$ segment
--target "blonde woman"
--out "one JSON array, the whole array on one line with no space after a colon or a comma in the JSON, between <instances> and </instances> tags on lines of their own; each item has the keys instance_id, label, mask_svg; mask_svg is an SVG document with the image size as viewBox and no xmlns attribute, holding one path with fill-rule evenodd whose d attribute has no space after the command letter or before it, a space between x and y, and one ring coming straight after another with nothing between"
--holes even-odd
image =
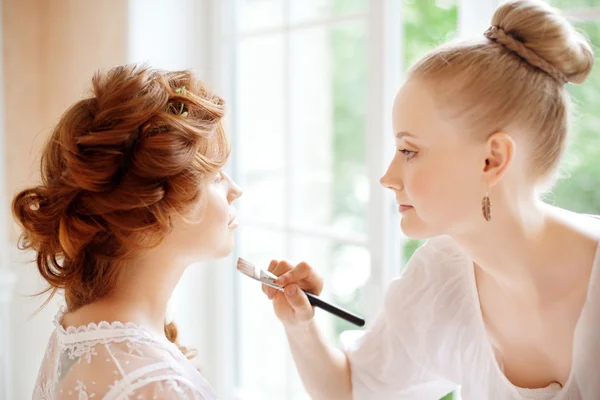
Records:
<instances>
[{"instance_id":1,"label":"blonde woman","mask_svg":"<svg viewBox=\"0 0 600 400\"><path fill-rule=\"evenodd\" d=\"M565 84L583 82L593 66L592 48L556 11L542 1L518 0L502 4L493 15L490 28L475 40L438 47L412 66L393 106L393 123L397 153L380 183L394 193L402 214L401 229L411 238L431 238L413 256L401 277L390 283L382 312L363 337L339 350L326 343L313 319L314 312L298 287L319 294L324 282L309 265L272 261L270 268L285 287L285 294L263 287L283 324L304 385L314 399L436 399L460 387L462 399L555 399L588 400L600 398L600 220L546 205L537 198L541 188L548 184L559 165L568 137L568 101Z\"/></svg>"}]
</instances>

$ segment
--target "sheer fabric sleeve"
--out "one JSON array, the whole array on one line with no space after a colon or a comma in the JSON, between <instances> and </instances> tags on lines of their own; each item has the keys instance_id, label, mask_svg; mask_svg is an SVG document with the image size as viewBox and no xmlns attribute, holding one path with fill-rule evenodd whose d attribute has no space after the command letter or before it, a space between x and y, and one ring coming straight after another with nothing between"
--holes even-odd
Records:
<instances>
[{"instance_id":1,"label":"sheer fabric sleeve","mask_svg":"<svg viewBox=\"0 0 600 400\"><path fill-rule=\"evenodd\" d=\"M133 383L128 392L125 393L125 398L131 399L146 400L213 400L217 397L207 397L200 392L191 382L180 376L154 376L154 377L143 379Z\"/></svg>"},{"instance_id":2,"label":"sheer fabric sleeve","mask_svg":"<svg viewBox=\"0 0 600 400\"><path fill-rule=\"evenodd\" d=\"M432 368L432 361L438 357L451 358L449 346L444 345L444 329L438 329L438 310L445 302L449 308L455 304L446 298L445 292L452 287L443 271L427 269L434 255L441 255L434 248L436 244L428 244L417 250L401 276L393 281L386 292L383 310L368 330L357 340L341 340L342 348L349 360L353 391L353 399L357 400L378 399L382 400L417 399L438 399L459 387L454 379L436 368Z\"/></svg>"}]
</instances>

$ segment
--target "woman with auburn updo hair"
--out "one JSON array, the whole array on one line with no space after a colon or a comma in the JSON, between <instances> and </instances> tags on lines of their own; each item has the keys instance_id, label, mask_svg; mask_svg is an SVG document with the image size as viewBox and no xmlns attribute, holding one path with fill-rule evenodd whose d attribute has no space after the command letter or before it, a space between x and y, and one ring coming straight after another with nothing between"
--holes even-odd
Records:
<instances>
[{"instance_id":1,"label":"woman with auburn updo hair","mask_svg":"<svg viewBox=\"0 0 600 400\"><path fill-rule=\"evenodd\" d=\"M138 66L122 66L94 76L91 96L77 102L63 115L43 151L41 163L41 185L18 192L12 204L15 219L23 227L20 248L35 251L38 271L48 283L51 296L64 290L65 304L55 319L55 326L36 383L33 399L212 399L217 397L210 386L188 359L189 352L177 345L177 331L174 325L165 323L166 304L187 266L194 262L220 258L232 252L236 219L232 204L243 192L223 171L230 150L223 127L224 101L188 72L166 72Z\"/></svg>"}]
</instances>

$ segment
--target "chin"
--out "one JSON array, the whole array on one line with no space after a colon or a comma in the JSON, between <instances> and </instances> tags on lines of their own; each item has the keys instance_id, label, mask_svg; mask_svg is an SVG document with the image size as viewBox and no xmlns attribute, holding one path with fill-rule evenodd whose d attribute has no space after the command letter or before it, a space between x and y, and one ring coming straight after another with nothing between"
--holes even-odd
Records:
<instances>
[{"instance_id":1,"label":"chin","mask_svg":"<svg viewBox=\"0 0 600 400\"><path fill-rule=\"evenodd\" d=\"M413 218L407 218L403 216L400 222L400 226L401 230L405 236L411 239L419 240L423 240L431 238L439 235L439 233L434 231L434 230L422 221L420 219L416 220Z\"/></svg>"},{"instance_id":2,"label":"chin","mask_svg":"<svg viewBox=\"0 0 600 400\"><path fill-rule=\"evenodd\" d=\"M215 250L214 257L216 259L218 259L226 257L232 253L234 249L234 241L232 237L228 242L224 243L224 244Z\"/></svg>"}]
</instances>

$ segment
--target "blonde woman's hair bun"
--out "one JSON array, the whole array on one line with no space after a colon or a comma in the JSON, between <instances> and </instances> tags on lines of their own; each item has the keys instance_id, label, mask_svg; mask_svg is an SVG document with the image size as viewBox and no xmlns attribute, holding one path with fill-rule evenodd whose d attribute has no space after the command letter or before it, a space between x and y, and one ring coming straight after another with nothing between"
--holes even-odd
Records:
<instances>
[{"instance_id":1,"label":"blonde woman's hair bun","mask_svg":"<svg viewBox=\"0 0 600 400\"><path fill-rule=\"evenodd\" d=\"M581 33L577 32L561 13L542 0L510 0L499 6L492 18L490 30L485 32L487 37L500 43L532 65L547 73L558 81L569 82L578 84L583 83L590 73L594 62L594 55L591 45Z\"/></svg>"}]
</instances>

